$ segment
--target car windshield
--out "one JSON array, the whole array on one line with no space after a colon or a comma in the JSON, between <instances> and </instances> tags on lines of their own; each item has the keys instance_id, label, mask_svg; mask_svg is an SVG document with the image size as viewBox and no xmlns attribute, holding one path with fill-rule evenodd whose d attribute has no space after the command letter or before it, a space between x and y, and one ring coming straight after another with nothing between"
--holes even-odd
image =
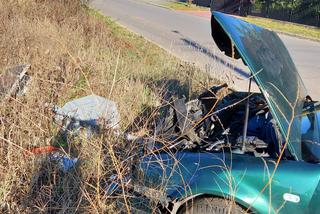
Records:
<instances>
[{"instance_id":1,"label":"car windshield","mask_svg":"<svg viewBox=\"0 0 320 214\"><path fill-rule=\"evenodd\" d=\"M249 23L228 15L218 12L213 12L214 17L222 27L234 44L242 57L250 69L255 80L266 99L270 108L271 113L278 123L285 139L289 142L288 146L293 156L298 160L302 160L301 145L301 116L306 95L306 89L296 68L285 46L276 33Z\"/></svg>"}]
</instances>

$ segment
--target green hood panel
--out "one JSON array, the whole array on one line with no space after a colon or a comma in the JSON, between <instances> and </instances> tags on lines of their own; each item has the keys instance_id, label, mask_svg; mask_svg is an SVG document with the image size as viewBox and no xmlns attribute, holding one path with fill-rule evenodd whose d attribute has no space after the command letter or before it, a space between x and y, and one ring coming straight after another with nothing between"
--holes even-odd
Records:
<instances>
[{"instance_id":1,"label":"green hood panel","mask_svg":"<svg viewBox=\"0 0 320 214\"><path fill-rule=\"evenodd\" d=\"M306 95L307 95L305 87L291 58L285 46L277 34L271 31L219 12L213 12L213 17L221 26L233 43L241 56L249 68L258 86L265 97L270 108L271 113L278 123L284 138L288 139L290 152L297 160L301 160L301 145L300 120L299 115L301 115Z\"/></svg>"}]
</instances>

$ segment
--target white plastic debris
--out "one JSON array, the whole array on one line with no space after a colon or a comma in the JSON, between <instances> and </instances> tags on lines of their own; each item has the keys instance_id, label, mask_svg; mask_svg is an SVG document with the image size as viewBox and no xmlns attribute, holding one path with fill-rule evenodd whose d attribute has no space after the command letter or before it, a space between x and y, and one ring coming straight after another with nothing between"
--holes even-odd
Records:
<instances>
[{"instance_id":1,"label":"white plastic debris","mask_svg":"<svg viewBox=\"0 0 320 214\"><path fill-rule=\"evenodd\" d=\"M104 124L109 128L115 129L119 129L120 116L117 109L116 103L100 96L95 95L91 95L87 96L67 102L62 108L57 107L56 106L54 110L56 114L55 119L57 122L64 121L64 125L65 129L69 130L76 130L81 127L85 127L92 131L100 127L99 121L102 120ZM63 119L68 118L68 121Z\"/></svg>"}]
</instances>

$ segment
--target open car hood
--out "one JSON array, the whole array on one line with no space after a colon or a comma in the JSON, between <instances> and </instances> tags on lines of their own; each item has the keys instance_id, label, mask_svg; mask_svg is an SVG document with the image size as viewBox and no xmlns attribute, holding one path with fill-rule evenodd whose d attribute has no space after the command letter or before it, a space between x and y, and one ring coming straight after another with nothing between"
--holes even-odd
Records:
<instances>
[{"instance_id":1,"label":"open car hood","mask_svg":"<svg viewBox=\"0 0 320 214\"><path fill-rule=\"evenodd\" d=\"M301 150L301 115L306 95L306 89L288 52L285 46L279 37L274 32L225 14L213 11L213 18L222 30L227 35L234 45L237 51L249 68L255 80L266 100L269 106L271 113L278 123L284 138L288 141L288 146L290 151L297 161L302 159Z\"/></svg>"}]
</instances>

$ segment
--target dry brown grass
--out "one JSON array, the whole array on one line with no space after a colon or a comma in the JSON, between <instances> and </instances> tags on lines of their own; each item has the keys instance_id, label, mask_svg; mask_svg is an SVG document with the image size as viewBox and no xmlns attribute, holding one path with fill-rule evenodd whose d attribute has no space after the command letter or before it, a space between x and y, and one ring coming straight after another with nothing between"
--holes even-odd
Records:
<instances>
[{"instance_id":1,"label":"dry brown grass","mask_svg":"<svg viewBox=\"0 0 320 214\"><path fill-rule=\"evenodd\" d=\"M206 86L211 80L191 66L183 64L154 45L140 37L125 30L106 18L83 6L76 0L0 0L0 71L15 64L31 63L32 67L30 73L32 81L24 98L0 100L0 212L5 213L95 213L118 212L111 201L104 193L103 184L107 176L115 172L122 173L128 170L128 163L123 161L125 154L130 152L130 148L123 140L112 138L107 132L91 140L79 139L71 145L62 147L67 155L76 156L80 159L78 167L66 174L62 173L43 155L25 157L23 153L27 148L52 144L59 127L53 123L51 112L44 107L44 103L62 104L71 99L93 93L116 101L122 118L121 125L125 129L144 109L152 109L161 102L160 93L168 80L174 79L179 81L174 90L178 92L191 93ZM137 129L143 130L145 122L143 126L138 125ZM192 90L188 89L192 78Z\"/></svg>"}]
</instances>

